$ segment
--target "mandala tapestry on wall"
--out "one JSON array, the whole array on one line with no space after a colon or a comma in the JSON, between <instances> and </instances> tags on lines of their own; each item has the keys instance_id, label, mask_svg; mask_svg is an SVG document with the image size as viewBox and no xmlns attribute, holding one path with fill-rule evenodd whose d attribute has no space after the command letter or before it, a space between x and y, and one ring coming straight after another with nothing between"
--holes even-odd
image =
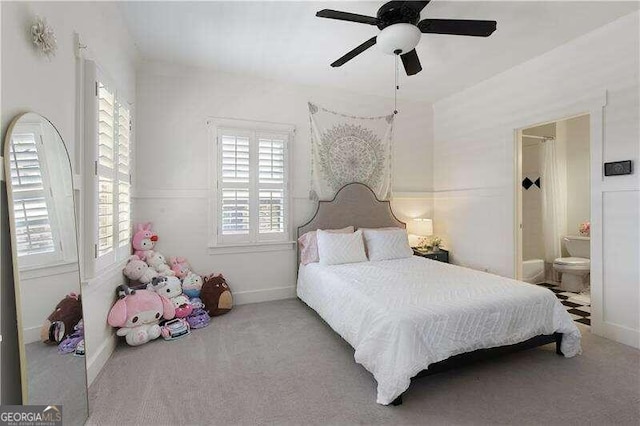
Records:
<instances>
[{"instance_id":1,"label":"mandala tapestry on wall","mask_svg":"<svg viewBox=\"0 0 640 426\"><path fill-rule=\"evenodd\" d=\"M377 117L357 117L339 114L309 103L312 151L311 190L310 195L311 199L330 200L341 187L349 183L356 182L364 183L371 188L379 199L385 200L391 197L391 148L393 115Z\"/></svg>"}]
</instances>

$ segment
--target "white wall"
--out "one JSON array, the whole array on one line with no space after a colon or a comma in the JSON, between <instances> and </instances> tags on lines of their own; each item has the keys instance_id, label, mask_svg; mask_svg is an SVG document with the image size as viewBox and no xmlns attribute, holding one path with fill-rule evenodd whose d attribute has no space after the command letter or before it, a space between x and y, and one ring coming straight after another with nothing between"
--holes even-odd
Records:
<instances>
[{"instance_id":1,"label":"white wall","mask_svg":"<svg viewBox=\"0 0 640 426\"><path fill-rule=\"evenodd\" d=\"M487 269L504 276L514 276L514 184L514 130L565 116L549 117L543 113L557 111L589 112L576 110L589 98L598 98L606 90L603 127L599 128L596 120L591 127L600 132L603 140L602 152L591 154L598 161L630 159L638 165L640 152L639 111L639 13L633 13L468 89L434 104L435 127L434 156L434 202L436 231L444 234L456 263ZM634 346L640 346L640 273L638 262L640 255L640 236L638 216L640 210L639 173L629 176L601 178L602 165L594 162L591 170L595 170L592 189L596 195L593 204L601 209L602 234L592 231L592 240L602 243L602 260L592 260L592 273L602 277L602 286L591 290L595 314L592 331Z\"/></svg>"},{"instance_id":2,"label":"white wall","mask_svg":"<svg viewBox=\"0 0 640 426\"><path fill-rule=\"evenodd\" d=\"M77 264L59 268L49 268L41 270L25 272L21 273L20 288L23 332L24 342L29 343L39 341L41 326L48 316L52 313L58 302L70 293L78 293L79 289L78 279L79 273Z\"/></svg>"},{"instance_id":3,"label":"white wall","mask_svg":"<svg viewBox=\"0 0 640 426\"><path fill-rule=\"evenodd\" d=\"M293 296L296 276L295 249L262 253L209 255L207 248L207 205L209 139L206 124L207 117L220 117L295 124L296 135L292 145L291 178L293 199L293 225L298 226L309 218L315 205L308 200L310 173L309 123L307 102L312 101L333 110L355 115L381 115L393 110L393 99L358 95L339 90L285 84L253 77L227 74L208 70L178 67L162 63L147 63L139 69L137 89L138 106L135 221L152 221L159 236L158 250L166 255L181 255L187 257L196 271L202 274L220 271L226 276L239 303ZM400 216L431 216L431 201L420 193L431 189L432 105L400 101L398 114L394 127L394 163L393 188L408 197L393 203Z\"/></svg>"},{"instance_id":4,"label":"white wall","mask_svg":"<svg viewBox=\"0 0 640 426\"><path fill-rule=\"evenodd\" d=\"M568 234L575 235L579 234L579 224L590 219L590 181L591 177L590 170L590 151L589 147L590 135L590 125L589 116L581 116L564 121L565 125L567 172L567 226Z\"/></svg>"},{"instance_id":5,"label":"white wall","mask_svg":"<svg viewBox=\"0 0 640 426\"><path fill-rule=\"evenodd\" d=\"M120 10L115 3L72 2L14 3L2 2L2 77L1 112L3 140L8 125L13 117L22 112L34 111L48 118L58 129L70 153L74 173L80 175L83 171L79 156L81 146L77 135L79 123L76 117L77 63L74 53L74 31L79 33L82 40L130 99L135 98L135 65L137 54L135 47L122 18ZM89 369L89 379L92 380L108 357L115 341L112 330L106 324L105 318L114 299L114 289L121 280L121 274L113 274L91 282L83 288L85 319L87 330L87 358ZM29 28L36 14L46 19L55 31L58 43L58 52L51 60L40 56L33 49L29 36ZM2 270L10 269L10 250L7 239L3 236L2 259ZM17 352L15 340L7 333L2 343L2 354ZM6 358L3 354L3 402L10 390L5 390L5 371L18 371L17 364L5 365ZM11 294L6 297L4 292L0 307L3 311L10 308L14 301ZM5 289L13 285L12 279L3 273L1 287ZM4 221L0 233L7 236L8 232ZM3 314L3 336L5 318Z\"/></svg>"}]
</instances>

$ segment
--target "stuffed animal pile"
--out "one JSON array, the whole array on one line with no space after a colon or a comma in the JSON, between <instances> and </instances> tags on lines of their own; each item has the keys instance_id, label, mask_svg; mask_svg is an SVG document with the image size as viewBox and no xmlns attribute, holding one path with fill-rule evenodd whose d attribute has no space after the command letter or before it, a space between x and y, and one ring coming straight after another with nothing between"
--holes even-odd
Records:
<instances>
[{"instance_id":1,"label":"stuffed animal pile","mask_svg":"<svg viewBox=\"0 0 640 426\"><path fill-rule=\"evenodd\" d=\"M84 329L82 315L82 304L80 295L74 293L70 293L63 298L56 306L54 310L46 319L41 328L41 341L46 344L51 345L58 345L58 352L61 354L74 353L79 356L84 356Z\"/></svg>"},{"instance_id":2,"label":"stuffed animal pile","mask_svg":"<svg viewBox=\"0 0 640 426\"><path fill-rule=\"evenodd\" d=\"M159 238L152 230L152 223L145 223L136 225L132 241L133 252L122 272L129 280L129 286L119 286L116 291L118 299L109 314L108 322L111 326L119 328L117 334L125 337L127 343L132 346L137 346L162 336L167 341L190 334L190 330L207 327L212 317L226 313L232 308L233 302L231 291L222 274L212 274L204 278L192 270L186 258L182 257L166 257L154 248Z\"/></svg>"}]
</instances>

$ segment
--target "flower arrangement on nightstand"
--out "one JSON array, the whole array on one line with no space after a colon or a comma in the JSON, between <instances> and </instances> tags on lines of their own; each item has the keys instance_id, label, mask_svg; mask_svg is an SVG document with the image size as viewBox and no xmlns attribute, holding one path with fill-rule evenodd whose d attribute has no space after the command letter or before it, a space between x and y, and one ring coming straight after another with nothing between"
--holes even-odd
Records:
<instances>
[{"instance_id":1,"label":"flower arrangement on nightstand","mask_svg":"<svg viewBox=\"0 0 640 426\"><path fill-rule=\"evenodd\" d=\"M433 235L433 224L431 219L421 218L416 218L409 224L410 228L410 233L414 238L415 244L412 244L413 247L414 255L424 257L443 262L448 263L449 259L448 251L440 248L442 244L442 238Z\"/></svg>"}]
</instances>

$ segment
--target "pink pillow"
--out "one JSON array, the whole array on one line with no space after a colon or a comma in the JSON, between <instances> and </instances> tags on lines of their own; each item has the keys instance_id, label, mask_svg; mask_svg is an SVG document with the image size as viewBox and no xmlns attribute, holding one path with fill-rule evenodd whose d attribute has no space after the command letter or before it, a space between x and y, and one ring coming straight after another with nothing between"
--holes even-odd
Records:
<instances>
[{"instance_id":1,"label":"pink pillow","mask_svg":"<svg viewBox=\"0 0 640 426\"><path fill-rule=\"evenodd\" d=\"M314 263L319 262L319 256L317 242L317 231L310 231L299 237L298 241L300 252L300 260L301 264L306 265L310 263ZM332 233L354 233L354 226L350 226L340 229L323 230Z\"/></svg>"}]
</instances>

